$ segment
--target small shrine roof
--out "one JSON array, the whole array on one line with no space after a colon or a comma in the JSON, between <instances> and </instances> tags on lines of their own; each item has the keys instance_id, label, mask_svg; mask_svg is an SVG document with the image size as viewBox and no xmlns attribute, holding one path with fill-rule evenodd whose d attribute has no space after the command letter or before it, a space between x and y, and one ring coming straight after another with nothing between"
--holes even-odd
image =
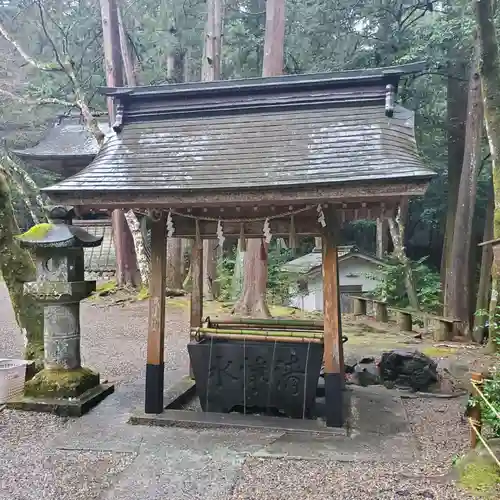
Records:
<instances>
[{"instance_id":1,"label":"small shrine roof","mask_svg":"<svg viewBox=\"0 0 500 500\"><path fill-rule=\"evenodd\" d=\"M299 189L305 186L323 186L382 181L426 182L435 174L419 158L415 141L413 112L391 103L400 78L405 73L421 70L423 65L406 66L327 74L299 75L242 80L102 90L104 94L116 97L119 103L118 120L98 155L88 167L74 176L44 190L57 202L82 204L105 194L109 204L126 201L132 195L136 204L152 196L159 199L165 194L174 194L180 200L187 194L211 197L218 192L242 194L246 190L266 190Z\"/></svg>"},{"instance_id":2,"label":"small shrine roof","mask_svg":"<svg viewBox=\"0 0 500 500\"><path fill-rule=\"evenodd\" d=\"M293 274L308 274L322 266L322 253L321 249L314 249L313 251L305 255L292 260L281 266L281 270ZM384 265L383 261L374 256L360 251L355 245L349 245L345 246L338 246L337 249L339 263L350 258L358 258L372 262L377 265Z\"/></svg>"},{"instance_id":3,"label":"small shrine roof","mask_svg":"<svg viewBox=\"0 0 500 500\"><path fill-rule=\"evenodd\" d=\"M98 153L99 149L96 139L88 130L79 114L72 114L59 116L53 125L48 130L45 135L35 146L21 150L13 150L14 154L23 160L43 169L54 171L65 176L71 175L82 169L90 163ZM103 133L107 134L110 130L106 116L98 122ZM65 172L66 167L69 171Z\"/></svg>"}]
</instances>

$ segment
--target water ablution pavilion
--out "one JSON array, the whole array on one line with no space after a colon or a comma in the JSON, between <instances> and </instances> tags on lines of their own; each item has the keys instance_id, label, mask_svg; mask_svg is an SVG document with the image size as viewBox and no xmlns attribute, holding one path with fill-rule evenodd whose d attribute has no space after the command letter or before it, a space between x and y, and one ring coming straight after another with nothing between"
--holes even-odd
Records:
<instances>
[{"instance_id":1,"label":"water ablution pavilion","mask_svg":"<svg viewBox=\"0 0 500 500\"><path fill-rule=\"evenodd\" d=\"M114 98L118 116L98 155L86 169L44 190L56 204L97 208L147 210L152 220L151 243L152 248L145 402L144 413L158 419L165 411L164 372L166 237L193 238L190 359L204 418L239 409L246 415L256 407L272 407L299 419L314 415L314 400L322 363L324 367L325 418L327 427L343 426L344 373L337 261L337 236L340 225L348 221L389 217L412 196L423 195L434 173L423 165L416 148L413 112L395 103L400 77L424 70L421 64L343 72L127 88L103 88L102 94ZM263 248L273 237L286 237L292 242L303 235L323 237L324 322L301 322L241 320L215 322L203 317L202 282L202 239L232 237L261 239Z\"/></svg>"}]
</instances>

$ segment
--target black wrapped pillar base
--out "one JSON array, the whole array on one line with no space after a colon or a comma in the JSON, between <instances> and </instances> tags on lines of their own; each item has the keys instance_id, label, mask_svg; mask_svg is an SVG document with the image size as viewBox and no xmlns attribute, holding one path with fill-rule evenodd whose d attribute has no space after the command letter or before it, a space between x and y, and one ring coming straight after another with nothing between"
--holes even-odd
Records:
<instances>
[{"instance_id":1,"label":"black wrapped pillar base","mask_svg":"<svg viewBox=\"0 0 500 500\"><path fill-rule=\"evenodd\" d=\"M309 418L314 415L316 391L323 355L323 345L315 343L250 341L205 339L200 342L193 342L188 345L188 349L196 383L197 392L203 411L228 413L236 410L245 413L281 413L294 418Z\"/></svg>"},{"instance_id":2,"label":"black wrapped pillar base","mask_svg":"<svg viewBox=\"0 0 500 500\"><path fill-rule=\"evenodd\" d=\"M343 391L344 381L342 375L339 373L324 373L325 393L325 401L326 399L325 409L326 425L329 427L342 427L344 423L344 412Z\"/></svg>"},{"instance_id":3,"label":"black wrapped pillar base","mask_svg":"<svg viewBox=\"0 0 500 500\"><path fill-rule=\"evenodd\" d=\"M164 362L157 365L149 364L146 365L146 380L145 403L145 413L152 414L158 414L162 412L164 408L164 402L163 398L164 394Z\"/></svg>"}]
</instances>

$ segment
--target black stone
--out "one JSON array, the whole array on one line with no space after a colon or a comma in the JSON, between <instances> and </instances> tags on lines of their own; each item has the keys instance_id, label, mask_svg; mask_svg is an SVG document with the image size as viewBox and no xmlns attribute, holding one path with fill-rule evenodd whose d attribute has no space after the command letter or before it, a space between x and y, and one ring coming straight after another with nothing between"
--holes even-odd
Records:
<instances>
[{"instance_id":1,"label":"black stone","mask_svg":"<svg viewBox=\"0 0 500 500\"><path fill-rule=\"evenodd\" d=\"M354 373L355 369L356 365L357 367L358 362L357 358L353 356L347 356L344 360L344 369L346 374L350 374Z\"/></svg>"},{"instance_id":2,"label":"black stone","mask_svg":"<svg viewBox=\"0 0 500 500\"><path fill-rule=\"evenodd\" d=\"M434 384L438 381L437 365L432 359L417 351L411 351L395 350L383 354L379 365L381 377L385 381L393 382L397 386L408 387L415 391L426 391Z\"/></svg>"},{"instance_id":3,"label":"black stone","mask_svg":"<svg viewBox=\"0 0 500 500\"><path fill-rule=\"evenodd\" d=\"M292 418L313 417L316 393L323 355L323 345L311 343L277 342L278 343L216 339L212 340L205 339L200 342L192 342L187 346L195 378L197 391L203 411L228 413L235 410L250 413L255 412L273 414L279 411Z\"/></svg>"},{"instance_id":4,"label":"black stone","mask_svg":"<svg viewBox=\"0 0 500 500\"><path fill-rule=\"evenodd\" d=\"M381 383L381 379L378 365L374 363L369 364L367 363L356 365L354 372L354 378L353 382L359 385L363 386L376 385Z\"/></svg>"},{"instance_id":5,"label":"black stone","mask_svg":"<svg viewBox=\"0 0 500 500\"><path fill-rule=\"evenodd\" d=\"M147 364L146 369L146 383L145 406L145 413L156 414L162 412L164 407L164 363L158 364L160 365Z\"/></svg>"},{"instance_id":6,"label":"black stone","mask_svg":"<svg viewBox=\"0 0 500 500\"><path fill-rule=\"evenodd\" d=\"M375 362L375 358L373 357L364 357L360 360L359 360L358 364L370 364Z\"/></svg>"}]
</instances>

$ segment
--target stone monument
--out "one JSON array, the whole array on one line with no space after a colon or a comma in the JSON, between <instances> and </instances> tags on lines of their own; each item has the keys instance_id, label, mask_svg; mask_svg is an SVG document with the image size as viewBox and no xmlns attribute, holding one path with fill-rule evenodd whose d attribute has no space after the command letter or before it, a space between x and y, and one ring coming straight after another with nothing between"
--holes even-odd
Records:
<instances>
[{"instance_id":1,"label":"stone monument","mask_svg":"<svg viewBox=\"0 0 500 500\"><path fill-rule=\"evenodd\" d=\"M113 385L101 384L99 374L81 366L80 345L80 301L92 294L96 287L96 281L84 281L84 248L99 246L103 238L92 235L80 227L72 225L73 211L62 207L54 207L49 213L49 223L36 225L18 238L21 246L30 250L34 256L36 267L36 281L25 283L23 292L31 295L43 305L44 313L44 368L26 383L24 397L8 405L20 409L38 411L49 411L68 416L80 416L97 404L114 390Z\"/></svg>"}]
</instances>

